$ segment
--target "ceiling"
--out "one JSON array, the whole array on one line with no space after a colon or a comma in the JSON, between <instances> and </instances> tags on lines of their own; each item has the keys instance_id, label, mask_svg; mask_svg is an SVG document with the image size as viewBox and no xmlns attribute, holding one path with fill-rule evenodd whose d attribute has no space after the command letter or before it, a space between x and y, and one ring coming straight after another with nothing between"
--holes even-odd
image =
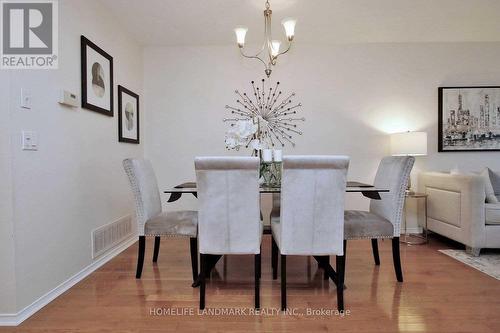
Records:
<instances>
[{"instance_id":1,"label":"ceiling","mask_svg":"<svg viewBox=\"0 0 500 333\"><path fill-rule=\"evenodd\" d=\"M500 1L496 0L270 0L273 13L273 26L275 38L282 37L282 28L279 23L285 17L291 16L297 18L296 42L317 43L415 42L500 41ZM100 0L103 5L138 42L146 46L162 45L166 46L181 45L220 45L234 43L233 27L244 24L250 28L247 37L250 42L260 42L262 37L264 0Z\"/></svg>"}]
</instances>

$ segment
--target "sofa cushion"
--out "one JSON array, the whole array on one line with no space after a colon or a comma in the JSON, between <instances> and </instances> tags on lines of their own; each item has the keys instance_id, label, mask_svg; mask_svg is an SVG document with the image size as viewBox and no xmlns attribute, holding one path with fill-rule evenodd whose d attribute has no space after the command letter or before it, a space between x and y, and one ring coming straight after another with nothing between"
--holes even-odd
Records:
<instances>
[{"instance_id":1,"label":"sofa cushion","mask_svg":"<svg viewBox=\"0 0 500 333\"><path fill-rule=\"evenodd\" d=\"M486 225L500 225L500 203L492 204L488 203L486 204L485 205L485 215Z\"/></svg>"},{"instance_id":2,"label":"sofa cushion","mask_svg":"<svg viewBox=\"0 0 500 333\"><path fill-rule=\"evenodd\" d=\"M483 179L484 180L485 188L486 202L489 203L498 203L498 200L495 195L490 176L490 170L486 167L480 175Z\"/></svg>"},{"instance_id":3,"label":"sofa cushion","mask_svg":"<svg viewBox=\"0 0 500 333\"><path fill-rule=\"evenodd\" d=\"M497 198L500 197L500 171L497 171L489 170L489 177L494 191Z\"/></svg>"}]
</instances>

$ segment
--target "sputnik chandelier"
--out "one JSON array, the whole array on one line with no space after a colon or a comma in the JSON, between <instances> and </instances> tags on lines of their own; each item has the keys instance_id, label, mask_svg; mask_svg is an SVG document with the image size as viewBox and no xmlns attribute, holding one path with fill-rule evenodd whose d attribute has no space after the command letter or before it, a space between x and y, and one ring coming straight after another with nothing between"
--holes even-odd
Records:
<instances>
[{"instance_id":1,"label":"sputnik chandelier","mask_svg":"<svg viewBox=\"0 0 500 333\"><path fill-rule=\"evenodd\" d=\"M303 135L298 127L298 123L304 122L306 118L298 116L302 104L293 102L296 93L283 94L279 87L281 82L277 82L272 86L267 89L264 78L258 83L251 81L252 89L249 94L235 90L235 94L237 95L236 106L226 105L226 109L231 112L233 118L225 118L224 121L230 123L232 128L236 127L242 122L248 122L259 125L254 137L243 140L245 146L248 147L253 139L258 139L261 148L284 147L286 143L291 144L294 148L293 135Z\"/></svg>"},{"instance_id":2,"label":"sputnik chandelier","mask_svg":"<svg viewBox=\"0 0 500 333\"><path fill-rule=\"evenodd\" d=\"M265 18L264 37L264 41L260 51L254 55L248 55L244 53L245 38L248 28L243 26L239 26L234 30L235 32L238 46L242 55L247 58L256 59L264 63L266 76L269 78L272 72L272 66L275 66L277 62L277 58L281 55L286 53L290 50L294 36L294 33L296 21L294 18L286 18L281 22L285 30L288 44L286 49L280 52L281 41L272 39L271 22L272 11L270 8L269 0L267 0L265 4L264 16Z\"/></svg>"}]
</instances>

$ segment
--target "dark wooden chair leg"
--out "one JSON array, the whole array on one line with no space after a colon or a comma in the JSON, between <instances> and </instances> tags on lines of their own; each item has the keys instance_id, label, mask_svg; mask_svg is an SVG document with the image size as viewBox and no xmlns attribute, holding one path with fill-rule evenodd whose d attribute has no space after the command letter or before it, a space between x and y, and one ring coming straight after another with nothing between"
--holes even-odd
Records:
<instances>
[{"instance_id":1,"label":"dark wooden chair leg","mask_svg":"<svg viewBox=\"0 0 500 333\"><path fill-rule=\"evenodd\" d=\"M345 252L343 256L337 256L336 259L336 268L338 276L337 292L338 310L339 311L343 311L344 309L344 288L345 268Z\"/></svg>"},{"instance_id":2,"label":"dark wooden chair leg","mask_svg":"<svg viewBox=\"0 0 500 333\"><path fill-rule=\"evenodd\" d=\"M323 267L321 268L324 269L328 276L336 285L338 282L337 274L335 271L331 266L326 256L313 256L313 257L318 263L319 267Z\"/></svg>"},{"instance_id":3,"label":"dark wooden chair leg","mask_svg":"<svg viewBox=\"0 0 500 333\"><path fill-rule=\"evenodd\" d=\"M342 272L342 285L344 289L346 288L345 283L345 275L346 269L347 251L347 240L344 240L343 245L344 258L343 261L344 262L343 267L344 268Z\"/></svg>"},{"instance_id":4,"label":"dark wooden chair leg","mask_svg":"<svg viewBox=\"0 0 500 333\"><path fill-rule=\"evenodd\" d=\"M198 254L197 239L196 237L192 237L191 239L190 237L190 248L191 258L192 272L193 282L195 282L198 276Z\"/></svg>"},{"instance_id":5,"label":"dark wooden chair leg","mask_svg":"<svg viewBox=\"0 0 500 333\"><path fill-rule=\"evenodd\" d=\"M262 273L261 264L261 260L262 246L260 247L259 260L259 266L258 275L260 281Z\"/></svg>"},{"instance_id":6,"label":"dark wooden chair leg","mask_svg":"<svg viewBox=\"0 0 500 333\"><path fill-rule=\"evenodd\" d=\"M323 278L324 280L328 280L329 278L329 276L325 266L324 270L324 274ZM325 265L330 264L330 256L325 256L323 260L324 260L325 264Z\"/></svg>"},{"instance_id":7,"label":"dark wooden chair leg","mask_svg":"<svg viewBox=\"0 0 500 333\"><path fill-rule=\"evenodd\" d=\"M261 254L256 254L254 258L255 281L255 309L259 309L260 307L260 284L261 264Z\"/></svg>"},{"instance_id":8,"label":"dark wooden chair leg","mask_svg":"<svg viewBox=\"0 0 500 333\"><path fill-rule=\"evenodd\" d=\"M199 309L201 310L205 309L205 295L206 283L206 279L207 271L206 273L207 267L207 255L203 254L200 254L201 273L200 276L200 294Z\"/></svg>"},{"instance_id":9,"label":"dark wooden chair leg","mask_svg":"<svg viewBox=\"0 0 500 333\"><path fill-rule=\"evenodd\" d=\"M344 308L344 300L345 280L346 267L347 251L347 240L344 240L343 245L343 256L337 256L336 258L337 280L338 281L337 286L337 292L338 310L343 312Z\"/></svg>"},{"instance_id":10,"label":"dark wooden chair leg","mask_svg":"<svg viewBox=\"0 0 500 333\"><path fill-rule=\"evenodd\" d=\"M399 282L403 282L403 277L401 264L400 255L400 246L399 237L394 237L392 240L392 248L394 267L398 283Z\"/></svg>"},{"instance_id":11,"label":"dark wooden chair leg","mask_svg":"<svg viewBox=\"0 0 500 333\"><path fill-rule=\"evenodd\" d=\"M227 259L228 258L227 255L225 256L223 256L223 276L225 280L227 276L227 266L228 268Z\"/></svg>"},{"instance_id":12,"label":"dark wooden chair leg","mask_svg":"<svg viewBox=\"0 0 500 333\"><path fill-rule=\"evenodd\" d=\"M271 259L272 265L272 276L273 280L276 280L277 279L278 259L278 247L275 241L273 236L271 234L272 244L272 255Z\"/></svg>"},{"instance_id":13,"label":"dark wooden chair leg","mask_svg":"<svg viewBox=\"0 0 500 333\"><path fill-rule=\"evenodd\" d=\"M205 278L209 278L210 277L210 273L222 256L223 255L205 255L205 269L204 271L202 267L200 273L193 283L191 287L195 288L199 287L201 283L201 276L205 274ZM201 259L201 253L200 255L200 261ZM200 262L200 268L201 266L201 260Z\"/></svg>"},{"instance_id":14,"label":"dark wooden chair leg","mask_svg":"<svg viewBox=\"0 0 500 333\"><path fill-rule=\"evenodd\" d=\"M378 240L376 239L371 239L373 255L374 259L375 265L380 265L379 251L378 248Z\"/></svg>"},{"instance_id":15,"label":"dark wooden chair leg","mask_svg":"<svg viewBox=\"0 0 500 333\"><path fill-rule=\"evenodd\" d=\"M159 236L155 236L154 250L153 255L153 262L156 263L158 259L159 252L160 246L161 237Z\"/></svg>"},{"instance_id":16,"label":"dark wooden chair leg","mask_svg":"<svg viewBox=\"0 0 500 333\"><path fill-rule=\"evenodd\" d=\"M287 307L286 286L286 255L281 254L281 270L280 275L281 273L281 311L285 311Z\"/></svg>"},{"instance_id":17,"label":"dark wooden chair leg","mask_svg":"<svg viewBox=\"0 0 500 333\"><path fill-rule=\"evenodd\" d=\"M137 269L136 274L136 279L140 279L142 274L143 266L144 262L145 244L145 236L139 236L138 253Z\"/></svg>"}]
</instances>

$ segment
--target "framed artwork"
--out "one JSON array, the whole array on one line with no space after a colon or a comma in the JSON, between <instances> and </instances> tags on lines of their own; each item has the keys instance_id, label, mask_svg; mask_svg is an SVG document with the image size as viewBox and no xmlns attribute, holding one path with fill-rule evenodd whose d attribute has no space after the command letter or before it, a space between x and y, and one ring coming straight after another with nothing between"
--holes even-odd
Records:
<instances>
[{"instance_id":1,"label":"framed artwork","mask_svg":"<svg viewBox=\"0 0 500 333\"><path fill-rule=\"evenodd\" d=\"M440 87L438 91L438 111L439 115L438 124L438 152L490 151L500 151L500 86L479 86L477 87Z\"/></svg>"},{"instance_id":2,"label":"framed artwork","mask_svg":"<svg viewBox=\"0 0 500 333\"><path fill-rule=\"evenodd\" d=\"M81 35L81 63L82 97L82 107L108 116L113 117L113 58L107 53L100 48L85 37Z\"/></svg>"},{"instance_id":3,"label":"framed artwork","mask_svg":"<svg viewBox=\"0 0 500 333\"><path fill-rule=\"evenodd\" d=\"M120 85L118 87L118 124L119 142L125 142L139 144L139 96L131 91Z\"/></svg>"}]
</instances>

